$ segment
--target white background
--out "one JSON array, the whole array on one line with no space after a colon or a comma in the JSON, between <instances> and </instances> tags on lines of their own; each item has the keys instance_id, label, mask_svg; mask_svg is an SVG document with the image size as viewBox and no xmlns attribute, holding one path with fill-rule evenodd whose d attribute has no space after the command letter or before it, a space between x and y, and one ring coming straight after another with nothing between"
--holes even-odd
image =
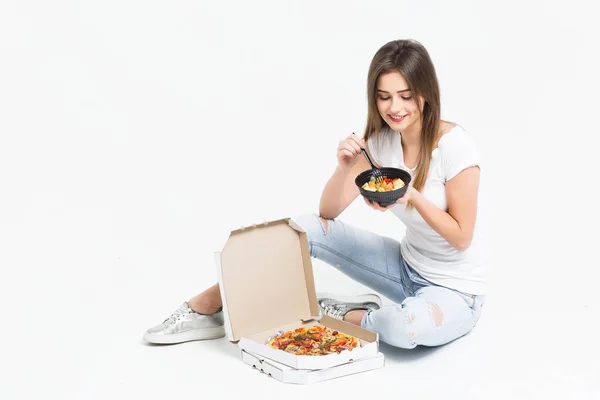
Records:
<instances>
[{"instance_id":1,"label":"white background","mask_svg":"<svg viewBox=\"0 0 600 400\"><path fill-rule=\"evenodd\" d=\"M208 398L243 397L303 398L316 390L322 396L376 396L406 398L598 398L600 390L598 360L598 260L597 121L599 78L597 18L585 2L367 1L236 1L1 1L0 6L0 304L2 310L0 399ZM221 248L230 230L247 224L316 211L321 190L334 168L337 142L352 132L363 133L366 116L366 75L371 58L382 44L400 38L416 38L427 47L435 64L441 85L443 118L460 124L473 135L484 158L483 198L490 217L489 242L494 260L490 296L478 327L469 336L441 348L404 351L381 345L386 357L385 369L305 387L284 385L242 364L236 347L224 339L162 347L143 345L141 332L165 319L180 303L216 281L213 253ZM342 216L343 220L401 239L405 229L391 214L374 212L358 200ZM346 293L363 289L330 267L314 261L317 289Z\"/></svg>"}]
</instances>

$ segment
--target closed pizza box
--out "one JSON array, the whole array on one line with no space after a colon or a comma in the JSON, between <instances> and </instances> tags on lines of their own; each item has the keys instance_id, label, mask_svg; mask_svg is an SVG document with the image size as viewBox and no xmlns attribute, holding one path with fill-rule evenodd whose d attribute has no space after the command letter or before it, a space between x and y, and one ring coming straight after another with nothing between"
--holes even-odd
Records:
<instances>
[{"instance_id":1,"label":"closed pizza box","mask_svg":"<svg viewBox=\"0 0 600 400\"><path fill-rule=\"evenodd\" d=\"M311 370L328 368L378 354L378 334L355 325L325 316L320 319L307 236L300 226L289 217L241 228L231 232L221 251L215 253L215 257L222 299L226 333L229 340L248 352L273 360L296 369ZM267 346L269 339L278 333L319 324L358 338L361 346L338 353L317 356L297 355Z\"/></svg>"},{"instance_id":2,"label":"closed pizza box","mask_svg":"<svg viewBox=\"0 0 600 400\"><path fill-rule=\"evenodd\" d=\"M241 350L243 362L251 366L262 373L284 383L295 384L310 384L354 374L363 372L370 371L384 367L385 363L384 355L380 352L376 355L371 357L367 357L330 368L317 370L302 370L296 369L270 359L265 358L256 354Z\"/></svg>"}]
</instances>

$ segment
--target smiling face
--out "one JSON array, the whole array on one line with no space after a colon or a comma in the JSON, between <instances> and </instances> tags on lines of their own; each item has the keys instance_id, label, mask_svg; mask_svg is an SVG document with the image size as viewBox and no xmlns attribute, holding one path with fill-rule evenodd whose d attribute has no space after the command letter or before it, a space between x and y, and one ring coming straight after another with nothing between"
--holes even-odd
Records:
<instances>
[{"instance_id":1,"label":"smiling face","mask_svg":"<svg viewBox=\"0 0 600 400\"><path fill-rule=\"evenodd\" d=\"M377 81L377 108L383 120L395 131L405 132L408 130L420 129L421 125L421 111L414 96L404 76L397 71L382 74ZM421 104L423 103L421 98Z\"/></svg>"}]
</instances>

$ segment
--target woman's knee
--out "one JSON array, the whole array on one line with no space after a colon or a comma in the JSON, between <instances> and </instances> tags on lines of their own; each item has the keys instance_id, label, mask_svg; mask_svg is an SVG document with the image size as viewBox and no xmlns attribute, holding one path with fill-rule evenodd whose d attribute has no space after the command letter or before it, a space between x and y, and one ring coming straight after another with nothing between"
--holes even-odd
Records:
<instances>
[{"instance_id":1,"label":"woman's knee","mask_svg":"<svg viewBox=\"0 0 600 400\"><path fill-rule=\"evenodd\" d=\"M318 235L327 235L329 231L329 220L322 218L318 214L314 213L306 213L308 214L303 214L293 219L293 220L299 224L302 229L306 232L309 239Z\"/></svg>"},{"instance_id":2,"label":"woman's knee","mask_svg":"<svg viewBox=\"0 0 600 400\"><path fill-rule=\"evenodd\" d=\"M417 345L433 345L436 341L436 334L443 325L443 321L444 317L439 307L436 303L417 297L405 299L402 305L405 313L405 334L410 341Z\"/></svg>"},{"instance_id":3,"label":"woman's knee","mask_svg":"<svg viewBox=\"0 0 600 400\"><path fill-rule=\"evenodd\" d=\"M327 220L323 220L317 213L307 213L299 216L293 219L306 234L309 245L309 249L311 257L319 258L319 249L322 247L318 244L323 244L329 232L329 225Z\"/></svg>"},{"instance_id":4,"label":"woman's knee","mask_svg":"<svg viewBox=\"0 0 600 400\"><path fill-rule=\"evenodd\" d=\"M386 341L393 346L406 349L412 349L419 345L431 346L436 344L437 332L443 324L443 316L439 307L435 304L418 297L409 297L398 307L401 315L398 315L400 322L394 325L393 335L387 335Z\"/></svg>"}]
</instances>

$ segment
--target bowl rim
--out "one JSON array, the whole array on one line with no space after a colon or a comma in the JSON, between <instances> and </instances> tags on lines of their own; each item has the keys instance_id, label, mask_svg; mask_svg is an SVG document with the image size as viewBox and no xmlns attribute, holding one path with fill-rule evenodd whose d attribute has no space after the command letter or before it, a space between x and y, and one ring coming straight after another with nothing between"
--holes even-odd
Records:
<instances>
[{"instance_id":1,"label":"bowl rim","mask_svg":"<svg viewBox=\"0 0 600 400\"><path fill-rule=\"evenodd\" d=\"M378 169L383 172L386 170L390 172L395 172L401 175L400 180L401 178L405 184L405 188L412 180L412 176L409 172L405 170L400 168L388 167L383 167ZM354 180L357 187L362 188L358 183L359 179L364 179L364 177L372 175L372 170L370 168L358 174ZM372 193L392 193L390 192L369 192ZM407 179L402 179L403 177Z\"/></svg>"}]
</instances>

